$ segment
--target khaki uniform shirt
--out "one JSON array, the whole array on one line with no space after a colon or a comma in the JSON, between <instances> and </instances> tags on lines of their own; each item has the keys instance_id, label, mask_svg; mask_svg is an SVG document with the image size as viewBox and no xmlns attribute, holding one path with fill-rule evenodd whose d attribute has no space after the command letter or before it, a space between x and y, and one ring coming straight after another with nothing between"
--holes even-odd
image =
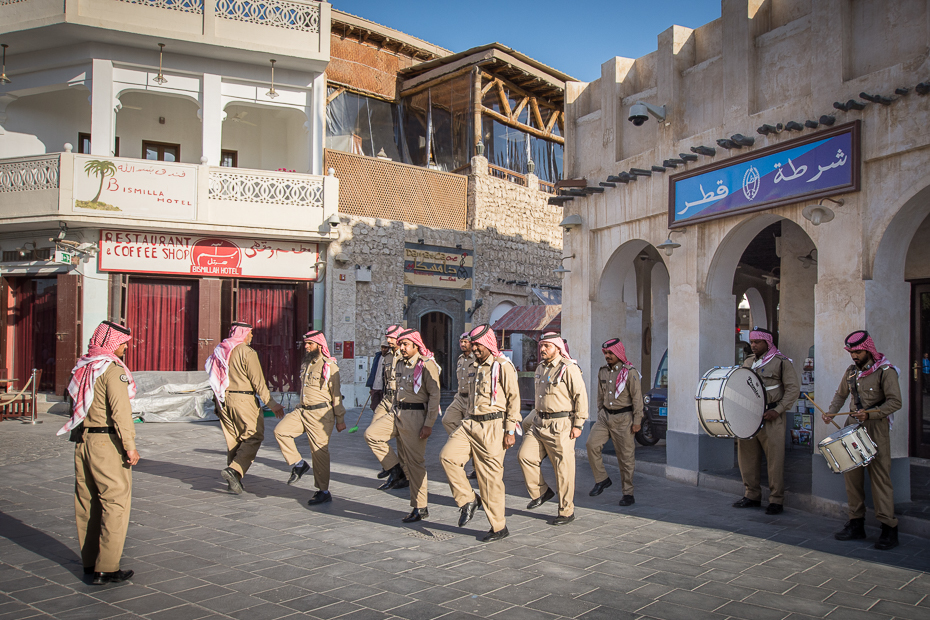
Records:
<instances>
[{"instance_id":1,"label":"khaki uniform shirt","mask_svg":"<svg viewBox=\"0 0 930 620\"><path fill-rule=\"evenodd\" d=\"M227 391L254 392L267 408L278 403L271 397L256 350L245 344L237 345L230 355L228 364L229 368L228 374L229 380Z\"/></svg>"},{"instance_id":2,"label":"khaki uniform shirt","mask_svg":"<svg viewBox=\"0 0 930 620\"><path fill-rule=\"evenodd\" d=\"M580 369L577 364L569 362L560 356L551 363L542 362L537 368L535 374L535 405L536 411L545 413L562 412L571 412L572 426L581 427L588 416L588 406L586 390ZM558 379L563 367L567 367L565 373Z\"/></svg>"},{"instance_id":3,"label":"khaki uniform shirt","mask_svg":"<svg viewBox=\"0 0 930 620\"><path fill-rule=\"evenodd\" d=\"M777 355L763 366L754 370L761 378L766 391L766 405L775 405L774 410L780 415L795 404L800 394L800 384L795 370L792 363L786 357ZM751 355L744 360L742 367L751 369L752 365L757 359L756 355Z\"/></svg>"},{"instance_id":4,"label":"khaki uniform shirt","mask_svg":"<svg viewBox=\"0 0 930 620\"><path fill-rule=\"evenodd\" d=\"M341 385L339 369L334 359L327 360L323 355L318 355L315 361L305 361L302 365L300 375L302 379L301 398L301 407L308 407L321 404L331 404L333 410L336 423L343 423L345 412L341 390ZM323 366L328 360L330 375L327 382L323 384ZM315 410L322 415L327 411L323 409Z\"/></svg>"},{"instance_id":5,"label":"khaki uniform shirt","mask_svg":"<svg viewBox=\"0 0 930 620\"><path fill-rule=\"evenodd\" d=\"M848 378L855 380L858 393L864 410L871 409L879 402L884 401L878 408L878 412L869 413L869 420L882 420L901 408L902 401L898 375L894 368L888 367L877 370L863 379L855 379L860 370L854 364L847 368L832 401L829 409L829 413L838 413L850 395L848 383ZM850 411L854 411L857 407L854 398L850 398Z\"/></svg>"},{"instance_id":6,"label":"khaki uniform shirt","mask_svg":"<svg viewBox=\"0 0 930 620\"><path fill-rule=\"evenodd\" d=\"M389 407L393 402L397 388L396 375L396 363L401 356L393 351L382 357L383 370L382 375L383 402Z\"/></svg>"},{"instance_id":7,"label":"khaki uniform shirt","mask_svg":"<svg viewBox=\"0 0 930 620\"><path fill-rule=\"evenodd\" d=\"M643 417L643 400L641 384L641 376L636 369L631 366L627 366L628 372L626 383L619 396L615 398L616 384L617 377L620 371L624 366L622 361L613 366L604 365L599 369L598 376L597 408L598 412L608 409L615 410L633 406L632 425L641 425Z\"/></svg>"},{"instance_id":8,"label":"khaki uniform shirt","mask_svg":"<svg viewBox=\"0 0 930 620\"><path fill-rule=\"evenodd\" d=\"M396 403L425 403L426 409L426 418L423 426L432 427L438 417L440 397L439 375L440 371L438 366L433 359L425 360L423 368L421 386L418 393L414 393L414 373L417 362L422 359L417 351L409 360L404 360L402 356L398 356L394 368L397 388Z\"/></svg>"},{"instance_id":9,"label":"khaki uniform shirt","mask_svg":"<svg viewBox=\"0 0 930 620\"><path fill-rule=\"evenodd\" d=\"M476 359L474 354L462 354L458 357L456 370L457 386L457 395L467 396L469 392L469 377L471 368Z\"/></svg>"},{"instance_id":10,"label":"khaki uniform shirt","mask_svg":"<svg viewBox=\"0 0 930 620\"><path fill-rule=\"evenodd\" d=\"M123 368L115 362L111 362L104 372L95 382L93 399L83 422L85 428L92 427L115 427L125 451L136 450L135 441L135 429L133 423L131 405L128 390L129 380Z\"/></svg>"},{"instance_id":11,"label":"khaki uniform shirt","mask_svg":"<svg viewBox=\"0 0 930 620\"><path fill-rule=\"evenodd\" d=\"M522 421L517 372L511 361L504 356L496 357L489 355L483 363L474 358L474 362L468 366L466 378L468 384L459 383L466 386L468 391L466 412L470 415L485 415L501 411L504 415L504 430L508 432L513 431ZM495 404L491 405L492 389L492 367L494 362L498 362L500 366Z\"/></svg>"}]
</instances>

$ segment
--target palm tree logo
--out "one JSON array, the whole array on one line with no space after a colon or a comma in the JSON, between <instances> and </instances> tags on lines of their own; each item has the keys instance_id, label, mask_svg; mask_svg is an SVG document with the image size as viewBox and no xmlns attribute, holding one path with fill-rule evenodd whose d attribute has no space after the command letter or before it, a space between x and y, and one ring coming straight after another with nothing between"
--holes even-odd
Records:
<instances>
[{"instance_id":1,"label":"palm tree logo","mask_svg":"<svg viewBox=\"0 0 930 620\"><path fill-rule=\"evenodd\" d=\"M84 170L88 175L92 174L100 177L100 183L96 196L89 202L97 202L101 194L104 181L108 176L115 176L117 171L116 167L112 162L103 160L90 160L84 165Z\"/></svg>"}]
</instances>

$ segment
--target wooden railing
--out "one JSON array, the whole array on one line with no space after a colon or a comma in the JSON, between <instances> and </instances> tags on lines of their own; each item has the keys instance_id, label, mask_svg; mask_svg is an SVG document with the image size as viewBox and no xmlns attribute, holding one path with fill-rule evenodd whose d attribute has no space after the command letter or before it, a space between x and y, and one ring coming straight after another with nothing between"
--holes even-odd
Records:
<instances>
[{"instance_id":1,"label":"wooden railing","mask_svg":"<svg viewBox=\"0 0 930 620\"><path fill-rule=\"evenodd\" d=\"M555 184L540 180L539 181L539 190L547 193L554 194L556 193Z\"/></svg>"},{"instance_id":2,"label":"wooden railing","mask_svg":"<svg viewBox=\"0 0 930 620\"><path fill-rule=\"evenodd\" d=\"M527 185L526 176L507 169L489 163L488 168L491 175L514 183L525 187Z\"/></svg>"}]
</instances>

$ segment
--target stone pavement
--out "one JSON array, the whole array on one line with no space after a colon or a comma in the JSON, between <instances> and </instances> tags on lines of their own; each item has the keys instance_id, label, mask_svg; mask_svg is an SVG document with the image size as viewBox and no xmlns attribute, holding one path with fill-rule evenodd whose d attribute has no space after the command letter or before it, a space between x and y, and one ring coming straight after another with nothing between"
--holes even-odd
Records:
<instances>
[{"instance_id":1,"label":"stone pavement","mask_svg":"<svg viewBox=\"0 0 930 620\"><path fill-rule=\"evenodd\" d=\"M734 496L637 473L636 506L619 509L619 476L608 462L615 484L596 499L586 495L593 483L586 461L578 461L576 522L561 528L546 524L556 512L554 502L530 512L515 451L509 451L506 464L509 539L489 544L478 542L489 526L481 511L466 528L455 527L458 514L437 458L446 434L439 428L429 443L430 521L407 525L400 520L409 510L407 491L376 491L376 464L361 434L333 434L333 502L314 509L305 505L313 490L311 474L292 487L285 484L288 472L272 437L274 419L267 419L265 445L245 480L246 494L228 495L218 472L225 464L224 442L217 423L137 425L141 461L135 470L132 518L122 567L137 571L131 583L94 587L84 584L75 540L71 444L53 436L64 418L44 414L45 423L36 427L7 420L0 427L0 538L0 618L168 619L229 618L256 620L290 617L373 619L553 618L694 620L736 618L755 620L930 618L930 541L902 534L902 546L888 553L872 550L878 528L869 528L870 540L840 543L831 538L843 523L790 509L773 518L760 511L730 509ZM346 415L351 427L357 410Z\"/></svg>"}]
</instances>

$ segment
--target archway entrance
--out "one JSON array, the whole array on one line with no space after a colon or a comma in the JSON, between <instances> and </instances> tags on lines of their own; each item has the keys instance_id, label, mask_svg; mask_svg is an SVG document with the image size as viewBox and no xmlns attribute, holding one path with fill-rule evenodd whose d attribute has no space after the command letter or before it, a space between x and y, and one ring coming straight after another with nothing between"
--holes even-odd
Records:
<instances>
[{"instance_id":1,"label":"archway entrance","mask_svg":"<svg viewBox=\"0 0 930 620\"><path fill-rule=\"evenodd\" d=\"M905 263L905 278L911 282L912 301L911 306L911 352L908 372L906 372L910 386L910 455L922 458L930 458L930 246L925 241L930 233L930 216L927 216L915 233L910 244ZM901 377L903 385L905 377Z\"/></svg>"},{"instance_id":2,"label":"archway entrance","mask_svg":"<svg viewBox=\"0 0 930 620\"><path fill-rule=\"evenodd\" d=\"M437 362L442 370L440 374L440 386L442 390L450 390L454 388L451 384L452 378L455 374L455 363L457 346L453 350L453 344L457 345L457 341L453 335L453 326L451 317L441 312L430 312L420 318L419 330L423 338L425 346L433 352Z\"/></svg>"}]
</instances>

